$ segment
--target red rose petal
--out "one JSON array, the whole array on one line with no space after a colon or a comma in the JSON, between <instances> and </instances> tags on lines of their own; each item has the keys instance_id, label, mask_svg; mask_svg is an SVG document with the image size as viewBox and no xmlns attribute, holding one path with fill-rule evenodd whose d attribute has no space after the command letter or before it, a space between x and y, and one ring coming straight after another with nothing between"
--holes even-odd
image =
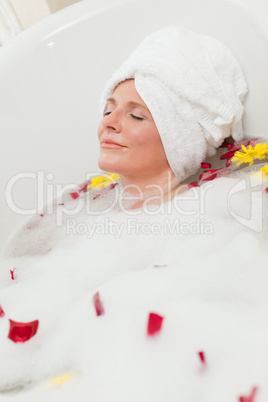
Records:
<instances>
[{"instance_id":1,"label":"red rose petal","mask_svg":"<svg viewBox=\"0 0 268 402\"><path fill-rule=\"evenodd\" d=\"M74 192L70 193L70 194L73 199L76 199L81 196L77 193L75 192Z\"/></svg>"},{"instance_id":2,"label":"red rose petal","mask_svg":"<svg viewBox=\"0 0 268 402\"><path fill-rule=\"evenodd\" d=\"M10 339L14 342L17 343L23 343L27 341L33 337L36 333L38 328L39 322L38 320L26 323L21 323L13 321L9 319L10 325L10 327L8 337Z\"/></svg>"},{"instance_id":3,"label":"red rose petal","mask_svg":"<svg viewBox=\"0 0 268 402\"><path fill-rule=\"evenodd\" d=\"M266 193L268 193L268 187L265 189Z\"/></svg>"},{"instance_id":4,"label":"red rose petal","mask_svg":"<svg viewBox=\"0 0 268 402\"><path fill-rule=\"evenodd\" d=\"M200 175L199 180L206 181L212 180L216 178L217 177L223 177L228 175L233 171L229 168L220 168L218 169L214 169L205 171Z\"/></svg>"},{"instance_id":5,"label":"red rose petal","mask_svg":"<svg viewBox=\"0 0 268 402\"><path fill-rule=\"evenodd\" d=\"M65 204L63 203L59 203L58 206L63 206Z\"/></svg>"},{"instance_id":6,"label":"red rose petal","mask_svg":"<svg viewBox=\"0 0 268 402\"><path fill-rule=\"evenodd\" d=\"M98 292L93 296L93 300L97 316L105 314L104 313L104 311L103 306L100 300L99 296L99 292Z\"/></svg>"},{"instance_id":7,"label":"red rose petal","mask_svg":"<svg viewBox=\"0 0 268 402\"><path fill-rule=\"evenodd\" d=\"M240 147L236 148L235 148L231 150L230 150L226 153L220 156L221 161L222 160L226 159L228 160L232 158L234 156L235 152L239 151L242 148Z\"/></svg>"},{"instance_id":8,"label":"red rose petal","mask_svg":"<svg viewBox=\"0 0 268 402\"><path fill-rule=\"evenodd\" d=\"M202 162L200 167L206 169L206 168L210 168L211 166L211 164L209 163Z\"/></svg>"},{"instance_id":9,"label":"red rose petal","mask_svg":"<svg viewBox=\"0 0 268 402\"><path fill-rule=\"evenodd\" d=\"M88 187L90 180L87 181L81 185L78 191L80 192L84 191L82 192L86 192L88 189Z\"/></svg>"},{"instance_id":10,"label":"red rose petal","mask_svg":"<svg viewBox=\"0 0 268 402\"><path fill-rule=\"evenodd\" d=\"M162 324L164 317L155 313L150 312L148 319L147 332L148 335L152 336L159 332L161 330Z\"/></svg>"},{"instance_id":11,"label":"red rose petal","mask_svg":"<svg viewBox=\"0 0 268 402\"><path fill-rule=\"evenodd\" d=\"M246 397L242 396L239 397L239 402L254 402L255 400L255 396L257 389L257 387L254 387L252 390L250 395Z\"/></svg>"},{"instance_id":12,"label":"red rose petal","mask_svg":"<svg viewBox=\"0 0 268 402\"><path fill-rule=\"evenodd\" d=\"M202 173L199 178L199 180L212 180L216 177L216 173L215 175L214 173L221 169L210 169L212 170L207 170Z\"/></svg>"},{"instance_id":13,"label":"red rose petal","mask_svg":"<svg viewBox=\"0 0 268 402\"><path fill-rule=\"evenodd\" d=\"M231 159L227 159L226 163L226 167L229 167L231 163Z\"/></svg>"},{"instance_id":14,"label":"red rose petal","mask_svg":"<svg viewBox=\"0 0 268 402\"><path fill-rule=\"evenodd\" d=\"M13 281L15 279L14 274L14 272L16 268L12 268L14 269L10 270L11 278Z\"/></svg>"},{"instance_id":15,"label":"red rose petal","mask_svg":"<svg viewBox=\"0 0 268 402\"><path fill-rule=\"evenodd\" d=\"M205 357L205 355L203 351L199 351L198 354L201 361L204 365L206 364Z\"/></svg>"},{"instance_id":16,"label":"red rose petal","mask_svg":"<svg viewBox=\"0 0 268 402\"><path fill-rule=\"evenodd\" d=\"M114 189L118 184L119 183L112 183L110 187L110 190Z\"/></svg>"},{"instance_id":17,"label":"red rose petal","mask_svg":"<svg viewBox=\"0 0 268 402\"><path fill-rule=\"evenodd\" d=\"M195 187L200 187L198 183L195 181L194 181L188 184L189 189L190 188Z\"/></svg>"},{"instance_id":18,"label":"red rose petal","mask_svg":"<svg viewBox=\"0 0 268 402\"><path fill-rule=\"evenodd\" d=\"M229 142L225 139L221 145L220 144L219 148L225 148L230 149L233 145L234 144Z\"/></svg>"},{"instance_id":19,"label":"red rose petal","mask_svg":"<svg viewBox=\"0 0 268 402\"><path fill-rule=\"evenodd\" d=\"M5 315L5 314L1 306L0 307L0 317L6 316Z\"/></svg>"},{"instance_id":20,"label":"red rose petal","mask_svg":"<svg viewBox=\"0 0 268 402\"><path fill-rule=\"evenodd\" d=\"M94 200L100 197L102 195L98 194L94 196L93 199Z\"/></svg>"}]
</instances>

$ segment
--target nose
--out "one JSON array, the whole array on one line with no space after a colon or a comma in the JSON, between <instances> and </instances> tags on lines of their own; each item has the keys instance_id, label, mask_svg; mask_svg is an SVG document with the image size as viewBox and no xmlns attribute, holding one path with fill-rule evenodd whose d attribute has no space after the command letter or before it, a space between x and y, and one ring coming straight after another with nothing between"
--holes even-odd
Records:
<instances>
[{"instance_id":1,"label":"nose","mask_svg":"<svg viewBox=\"0 0 268 402\"><path fill-rule=\"evenodd\" d=\"M102 122L105 128L114 132L119 132L121 131L122 123L122 118L121 114L119 110L115 110L104 116Z\"/></svg>"}]
</instances>

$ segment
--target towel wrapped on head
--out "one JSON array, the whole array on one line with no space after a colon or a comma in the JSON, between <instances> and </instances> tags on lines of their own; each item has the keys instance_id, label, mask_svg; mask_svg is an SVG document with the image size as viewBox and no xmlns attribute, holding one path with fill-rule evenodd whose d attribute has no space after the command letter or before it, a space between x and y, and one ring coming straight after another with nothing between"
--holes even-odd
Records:
<instances>
[{"instance_id":1,"label":"towel wrapped on head","mask_svg":"<svg viewBox=\"0 0 268 402\"><path fill-rule=\"evenodd\" d=\"M101 97L101 110L103 110L107 99L119 83L131 78L135 79L135 88L149 109L159 132L169 164L176 177L181 181L195 173L204 159L215 154L215 149L221 145L225 138L231 135L236 140L241 140L243 136L242 123L241 119L244 109L242 103L247 92L247 84L241 68L237 60L226 45L211 37L200 35L188 30L174 26L164 28L151 34L144 39L137 48L115 73L107 83Z\"/></svg>"}]
</instances>

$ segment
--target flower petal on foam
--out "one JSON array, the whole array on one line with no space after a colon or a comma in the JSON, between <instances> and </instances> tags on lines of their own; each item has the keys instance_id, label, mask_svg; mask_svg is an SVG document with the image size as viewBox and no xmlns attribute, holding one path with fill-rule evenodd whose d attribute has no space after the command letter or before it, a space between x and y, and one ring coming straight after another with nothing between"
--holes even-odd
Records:
<instances>
[{"instance_id":1,"label":"flower petal on foam","mask_svg":"<svg viewBox=\"0 0 268 402\"><path fill-rule=\"evenodd\" d=\"M254 387L251 392L249 396L243 397L245 396L240 396L239 398L239 402L255 402L255 395L257 391L257 387Z\"/></svg>"},{"instance_id":2,"label":"flower petal on foam","mask_svg":"<svg viewBox=\"0 0 268 402\"><path fill-rule=\"evenodd\" d=\"M213 169L205 171L200 175L199 180L206 181L214 180L215 178L227 176L233 171L229 168L220 168L218 169Z\"/></svg>"},{"instance_id":3,"label":"flower petal on foam","mask_svg":"<svg viewBox=\"0 0 268 402\"><path fill-rule=\"evenodd\" d=\"M266 176L268 177L268 165L263 166L265 167L260 168L260 172L261 170L265 175Z\"/></svg>"},{"instance_id":4,"label":"flower petal on foam","mask_svg":"<svg viewBox=\"0 0 268 402\"><path fill-rule=\"evenodd\" d=\"M117 174L113 173L108 173L107 175L103 176L99 176L91 179L91 184L87 187L90 189L94 188L98 188L98 189L106 186L114 182L119 177Z\"/></svg>"},{"instance_id":5,"label":"flower petal on foam","mask_svg":"<svg viewBox=\"0 0 268 402\"><path fill-rule=\"evenodd\" d=\"M190 188L195 187L200 187L197 181L194 181L188 184L189 189Z\"/></svg>"},{"instance_id":6,"label":"flower petal on foam","mask_svg":"<svg viewBox=\"0 0 268 402\"><path fill-rule=\"evenodd\" d=\"M258 159L261 160L265 158L268 154L268 144L262 143L257 143L253 148L251 144L250 144L247 149L244 145L241 145L241 147L244 152L235 152L234 156L231 160L234 162L238 162L235 164L238 165L245 163L249 163L250 167L253 163L254 159Z\"/></svg>"},{"instance_id":7,"label":"flower petal on foam","mask_svg":"<svg viewBox=\"0 0 268 402\"><path fill-rule=\"evenodd\" d=\"M200 166L200 167L204 169L212 167L211 166L211 164L210 163L202 162Z\"/></svg>"},{"instance_id":8,"label":"flower petal on foam","mask_svg":"<svg viewBox=\"0 0 268 402\"><path fill-rule=\"evenodd\" d=\"M230 150L226 153L220 156L221 161L222 160L226 159L228 160L234 156L235 152L239 151L241 149L239 148L235 148L231 150Z\"/></svg>"},{"instance_id":9,"label":"flower petal on foam","mask_svg":"<svg viewBox=\"0 0 268 402\"><path fill-rule=\"evenodd\" d=\"M149 313L147 328L147 334L150 336L152 336L159 332L161 330L164 317L156 313L151 313L153 312Z\"/></svg>"},{"instance_id":10,"label":"flower petal on foam","mask_svg":"<svg viewBox=\"0 0 268 402\"><path fill-rule=\"evenodd\" d=\"M93 296L93 300L95 309L97 316L103 315L104 313L104 309L101 301L99 296L99 292L98 292Z\"/></svg>"},{"instance_id":11,"label":"flower petal on foam","mask_svg":"<svg viewBox=\"0 0 268 402\"><path fill-rule=\"evenodd\" d=\"M86 192L88 190L89 186L90 179L89 181L88 179L85 183L81 184L79 189L77 190L80 192Z\"/></svg>"},{"instance_id":12,"label":"flower petal on foam","mask_svg":"<svg viewBox=\"0 0 268 402\"><path fill-rule=\"evenodd\" d=\"M54 377L50 380L52 384L58 386L62 386L64 384L74 376L71 374L64 374L66 375L57 376L59 377Z\"/></svg>"},{"instance_id":13,"label":"flower petal on foam","mask_svg":"<svg viewBox=\"0 0 268 402\"><path fill-rule=\"evenodd\" d=\"M11 279L14 280L15 280L15 278L14 273L16 268L14 266L14 268L10 270Z\"/></svg>"},{"instance_id":14,"label":"flower petal on foam","mask_svg":"<svg viewBox=\"0 0 268 402\"><path fill-rule=\"evenodd\" d=\"M39 321L37 320L31 322L25 323L16 322L12 320L9 319L10 325L10 327L8 337L10 339L14 342L17 343L23 343L27 341L33 337L36 333L39 325Z\"/></svg>"},{"instance_id":15,"label":"flower petal on foam","mask_svg":"<svg viewBox=\"0 0 268 402\"><path fill-rule=\"evenodd\" d=\"M70 192L70 196L74 199L76 199L81 196L76 192L72 192L71 194Z\"/></svg>"},{"instance_id":16,"label":"flower petal on foam","mask_svg":"<svg viewBox=\"0 0 268 402\"><path fill-rule=\"evenodd\" d=\"M203 365L207 364L206 363L205 355L203 351L199 351L198 354L199 357L201 362L202 362Z\"/></svg>"}]
</instances>

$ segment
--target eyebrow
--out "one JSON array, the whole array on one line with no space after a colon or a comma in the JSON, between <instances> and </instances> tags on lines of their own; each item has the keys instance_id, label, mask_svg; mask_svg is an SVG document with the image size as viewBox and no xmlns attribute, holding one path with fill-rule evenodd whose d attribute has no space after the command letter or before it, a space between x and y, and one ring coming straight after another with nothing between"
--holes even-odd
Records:
<instances>
[{"instance_id":1,"label":"eyebrow","mask_svg":"<svg viewBox=\"0 0 268 402\"><path fill-rule=\"evenodd\" d=\"M130 101L129 100L128 105L133 106L139 106L146 110L149 114L150 113L149 109L140 103L132 101ZM107 103L109 101L113 103L117 103L116 102L115 98L111 97L107 99Z\"/></svg>"}]
</instances>

